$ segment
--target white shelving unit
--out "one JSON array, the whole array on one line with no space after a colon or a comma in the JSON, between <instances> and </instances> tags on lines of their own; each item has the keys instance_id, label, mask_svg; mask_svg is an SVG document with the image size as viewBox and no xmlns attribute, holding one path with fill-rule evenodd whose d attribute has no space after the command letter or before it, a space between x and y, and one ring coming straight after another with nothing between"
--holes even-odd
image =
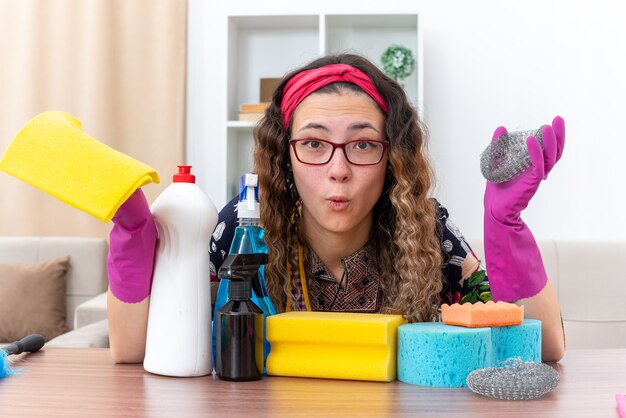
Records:
<instances>
[{"instance_id":1,"label":"white shelving unit","mask_svg":"<svg viewBox=\"0 0 626 418\"><path fill-rule=\"evenodd\" d=\"M225 64L225 72L216 71L214 76L224 75L224 79L211 82L214 88L211 92L212 106L203 105L218 111L210 117L213 121L208 146L199 142L199 138L190 136L207 130L203 127L197 99L188 101L188 144L187 161L202 165L203 158L195 153L209 149L213 155L224 159L211 167L213 173L201 178L199 183L214 201L219 208L238 192L238 179L246 171L252 169L253 129L255 123L238 121L239 106L244 103L259 103L260 78L278 78L295 68L325 54L345 52L358 53L366 56L379 65L382 52L391 44L401 44L413 50L417 63L416 71L403 84L410 100L420 109L423 96L422 78L423 64L419 19L417 13L404 11L400 13L318 14L266 14L246 15L225 13L223 24L225 45L208 47L219 52L210 59ZM194 81L198 74L188 74L188 93L198 95ZM203 49L190 42L189 59L193 64L195 54L202 54ZM194 7L199 7L191 1L190 26L194 25L192 15Z\"/></svg>"}]
</instances>

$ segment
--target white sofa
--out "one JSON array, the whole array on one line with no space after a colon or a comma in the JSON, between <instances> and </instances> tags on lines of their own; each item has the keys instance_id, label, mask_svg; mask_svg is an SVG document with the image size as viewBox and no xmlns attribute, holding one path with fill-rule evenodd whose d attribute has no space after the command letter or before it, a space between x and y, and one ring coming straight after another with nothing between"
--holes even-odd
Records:
<instances>
[{"instance_id":1,"label":"white sofa","mask_svg":"<svg viewBox=\"0 0 626 418\"><path fill-rule=\"evenodd\" d=\"M108 251L108 242L102 238L58 237L0 237L0 263L10 263L14 264L33 263L69 255L71 267L66 274L66 291L67 313L66 322L71 331L49 341L46 346L87 347L108 347L108 325L106 319L106 292L108 284L108 278L106 270L106 259Z\"/></svg>"},{"instance_id":2,"label":"white sofa","mask_svg":"<svg viewBox=\"0 0 626 418\"><path fill-rule=\"evenodd\" d=\"M626 241L587 241L543 240L538 242L548 277L557 292L559 298L568 349L581 348L626 348L626 270L622 264L626 261ZM483 240L468 240L479 259L484 260Z\"/></svg>"}]
</instances>

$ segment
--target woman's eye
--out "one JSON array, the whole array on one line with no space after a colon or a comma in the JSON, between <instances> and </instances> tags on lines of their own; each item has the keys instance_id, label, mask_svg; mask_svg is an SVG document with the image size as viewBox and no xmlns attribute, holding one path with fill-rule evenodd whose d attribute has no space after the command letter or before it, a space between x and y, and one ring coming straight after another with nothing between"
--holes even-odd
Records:
<instances>
[{"instance_id":1,"label":"woman's eye","mask_svg":"<svg viewBox=\"0 0 626 418\"><path fill-rule=\"evenodd\" d=\"M316 140L305 140L307 141L302 141L302 145L305 147L313 149L319 149L323 147L324 145L324 143L320 141Z\"/></svg>"},{"instance_id":2,"label":"woman's eye","mask_svg":"<svg viewBox=\"0 0 626 418\"><path fill-rule=\"evenodd\" d=\"M379 144L369 141L360 141L354 143L354 148L361 151L366 151L375 149L378 145Z\"/></svg>"}]
</instances>

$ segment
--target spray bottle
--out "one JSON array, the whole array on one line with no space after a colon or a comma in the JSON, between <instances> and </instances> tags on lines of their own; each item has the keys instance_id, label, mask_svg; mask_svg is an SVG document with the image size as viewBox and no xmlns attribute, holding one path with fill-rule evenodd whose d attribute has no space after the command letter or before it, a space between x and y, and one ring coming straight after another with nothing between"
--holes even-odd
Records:
<instances>
[{"instance_id":1,"label":"spray bottle","mask_svg":"<svg viewBox=\"0 0 626 418\"><path fill-rule=\"evenodd\" d=\"M242 381L257 380L261 378L264 367L264 352L263 348L264 330L264 317L263 312L251 299L253 282L258 279L259 271L263 264L267 263L267 254L257 253L255 254L229 254L219 271L218 275L222 281L229 280L228 293L229 301L217 311L215 318L217 339L216 346L216 372L219 377L226 380Z\"/></svg>"},{"instance_id":2,"label":"spray bottle","mask_svg":"<svg viewBox=\"0 0 626 418\"><path fill-rule=\"evenodd\" d=\"M151 209L158 231L158 239L150 300L144 369L150 372L170 376L200 376L212 373L211 334L211 308L209 262L208 252L211 235L217 223L218 215L215 206L196 184L190 166L179 166L179 172L173 176L173 183L164 190L152 204Z\"/></svg>"},{"instance_id":3,"label":"spray bottle","mask_svg":"<svg viewBox=\"0 0 626 418\"><path fill-rule=\"evenodd\" d=\"M245 173L240 180L240 190L238 208L239 225L235 230L234 237L230 248L229 255L236 254L267 254L267 246L264 241L264 231L259 222L260 214L258 196L258 175L251 173ZM265 321L266 317L277 313L268 294L264 277L264 268L261 264L258 273L251 282L252 292L251 300L263 311ZM214 319L219 309L223 307L229 299L229 280L220 280L218 291L215 304ZM270 349L270 343L264 337L264 360L268 356ZM216 346L216 326L213 330L213 336L214 350Z\"/></svg>"}]
</instances>

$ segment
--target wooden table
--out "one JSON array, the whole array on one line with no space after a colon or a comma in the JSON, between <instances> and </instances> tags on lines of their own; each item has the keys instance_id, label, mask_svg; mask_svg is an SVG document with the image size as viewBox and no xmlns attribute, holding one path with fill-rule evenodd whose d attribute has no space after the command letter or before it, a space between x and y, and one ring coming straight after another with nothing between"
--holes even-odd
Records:
<instances>
[{"instance_id":1,"label":"wooden table","mask_svg":"<svg viewBox=\"0 0 626 418\"><path fill-rule=\"evenodd\" d=\"M181 417L190 416L243 416L247 417L306 416L354 416L469 417L617 417L614 393L626 393L626 349L588 350L570 350L562 362L555 366L561 375L561 383L556 390L540 399L532 401L499 401L477 395L465 388L432 388L415 386L398 382L386 383L278 377L266 377L256 382L225 382L214 376L191 378L174 378L155 375L145 372L141 365L113 365L108 349L73 349L49 348L36 353L13 356L14 366L22 374L0 380L0 417L30 416L35 417L70 416L93 417L100 416L123 417L146 416Z\"/></svg>"}]
</instances>

